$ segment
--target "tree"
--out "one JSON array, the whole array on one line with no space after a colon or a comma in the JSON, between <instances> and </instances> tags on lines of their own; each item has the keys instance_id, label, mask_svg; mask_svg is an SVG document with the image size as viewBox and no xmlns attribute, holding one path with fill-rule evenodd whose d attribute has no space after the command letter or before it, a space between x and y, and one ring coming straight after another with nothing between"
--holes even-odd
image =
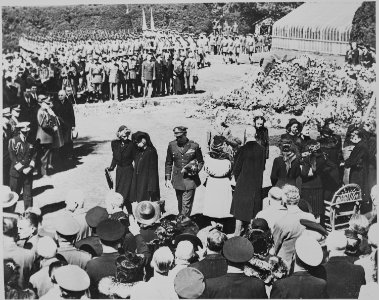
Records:
<instances>
[{"instance_id":1,"label":"tree","mask_svg":"<svg viewBox=\"0 0 379 300\"><path fill-rule=\"evenodd\" d=\"M356 12L352 24L352 28L350 38L351 41L355 41L360 44L367 44L374 48L376 47L376 4L374 1L370 2L363 2Z\"/></svg>"}]
</instances>

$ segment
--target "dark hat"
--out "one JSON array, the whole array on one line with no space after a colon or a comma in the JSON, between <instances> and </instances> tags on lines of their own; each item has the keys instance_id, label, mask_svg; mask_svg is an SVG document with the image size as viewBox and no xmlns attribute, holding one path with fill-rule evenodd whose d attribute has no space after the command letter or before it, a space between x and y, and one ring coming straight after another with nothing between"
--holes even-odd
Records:
<instances>
[{"instance_id":1,"label":"dark hat","mask_svg":"<svg viewBox=\"0 0 379 300\"><path fill-rule=\"evenodd\" d=\"M247 262L252 258L254 253L254 249L252 245L249 240L243 237L237 236L238 237L233 237L229 239L224 243L223 250L223 256L229 261L237 263L242 263Z\"/></svg>"},{"instance_id":2,"label":"dark hat","mask_svg":"<svg viewBox=\"0 0 379 300\"><path fill-rule=\"evenodd\" d=\"M111 241L109 242L120 240L123 236L125 233L125 228L122 224L122 223L116 220L108 219L99 223L97 227L96 232L100 239L106 241Z\"/></svg>"},{"instance_id":3,"label":"dark hat","mask_svg":"<svg viewBox=\"0 0 379 300\"><path fill-rule=\"evenodd\" d=\"M177 126L173 129L174 133L186 133L188 128L184 126Z\"/></svg>"},{"instance_id":4,"label":"dark hat","mask_svg":"<svg viewBox=\"0 0 379 300\"><path fill-rule=\"evenodd\" d=\"M83 239L75 243L75 247L79 249L90 253L93 254L98 257L103 253L103 248L101 243L100 242L100 238L97 236L92 236Z\"/></svg>"},{"instance_id":5,"label":"dark hat","mask_svg":"<svg viewBox=\"0 0 379 300\"><path fill-rule=\"evenodd\" d=\"M140 224L150 225L158 221L160 217L160 207L158 203L149 201L140 201L136 206L133 213L137 222L142 223Z\"/></svg>"},{"instance_id":6,"label":"dark hat","mask_svg":"<svg viewBox=\"0 0 379 300\"><path fill-rule=\"evenodd\" d=\"M58 285L62 288L69 291L84 291L88 289L90 285L90 279L87 273L83 269L76 265L67 265L59 268L55 271L55 279Z\"/></svg>"},{"instance_id":7,"label":"dark hat","mask_svg":"<svg viewBox=\"0 0 379 300\"><path fill-rule=\"evenodd\" d=\"M217 151L215 152L222 150L223 148L224 143L225 141L225 137L221 136L215 136L213 139L213 141L211 145L211 150L213 151Z\"/></svg>"},{"instance_id":8,"label":"dark hat","mask_svg":"<svg viewBox=\"0 0 379 300\"><path fill-rule=\"evenodd\" d=\"M270 230L269 226L266 220L261 218L254 218L251 224L251 228L254 229L259 229L263 231L267 231Z\"/></svg>"},{"instance_id":9,"label":"dark hat","mask_svg":"<svg viewBox=\"0 0 379 300\"><path fill-rule=\"evenodd\" d=\"M203 274L199 270L192 267L188 267L179 271L176 276L174 280L174 287L176 292L180 298L189 299L195 299L200 297L203 293L205 289L205 279Z\"/></svg>"},{"instance_id":10,"label":"dark hat","mask_svg":"<svg viewBox=\"0 0 379 300\"><path fill-rule=\"evenodd\" d=\"M195 249L198 249L203 247L201 240L198 238L196 234L197 234L196 231L191 228L189 228L182 231L184 232L180 234L175 237L174 243L175 247L181 241L186 241L184 240L190 241L193 245Z\"/></svg>"},{"instance_id":11,"label":"dark hat","mask_svg":"<svg viewBox=\"0 0 379 300\"><path fill-rule=\"evenodd\" d=\"M87 224L91 227L95 228L99 225L98 224L104 220L108 219L108 213L106 209L102 207L98 206L96 206L94 207L88 211L85 217Z\"/></svg>"},{"instance_id":12,"label":"dark hat","mask_svg":"<svg viewBox=\"0 0 379 300\"><path fill-rule=\"evenodd\" d=\"M326 229L318 223L305 219L301 219L300 221L301 225L305 226L306 230L314 231L318 232L323 235L326 236L328 235L328 233Z\"/></svg>"},{"instance_id":13,"label":"dark hat","mask_svg":"<svg viewBox=\"0 0 379 300\"><path fill-rule=\"evenodd\" d=\"M321 129L320 134L324 136L326 135L327 136L331 136L333 134L333 130L332 130L327 126L325 126Z\"/></svg>"},{"instance_id":14,"label":"dark hat","mask_svg":"<svg viewBox=\"0 0 379 300\"><path fill-rule=\"evenodd\" d=\"M127 129L128 132L132 132L131 131L127 126L123 125L121 125L118 130L118 132L120 132L124 130L125 129Z\"/></svg>"},{"instance_id":15,"label":"dark hat","mask_svg":"<svg viewBox=\"0 0 379 300\"><path fill-rule=\"evenodd\" d=\"M286 125L286 129L288 129L294 124L298 124L299 133L302 129L302 125L297 119L293 118L292 118L288 121L290 122Z\"/></svg>"},{"instance_id":16,"label":"dark hat","mask_svg":"<svg viewBox=\"0 0 379 300\"><path fill-rule=\"evenodd\" d=\"M124 255L120 255L116 260L116 281L123 283L131 283L141 281L143 280L143 269L144 267L143 262L143 258L135 254L136 253L126 252Z\"/></svg>"}]
</instances>

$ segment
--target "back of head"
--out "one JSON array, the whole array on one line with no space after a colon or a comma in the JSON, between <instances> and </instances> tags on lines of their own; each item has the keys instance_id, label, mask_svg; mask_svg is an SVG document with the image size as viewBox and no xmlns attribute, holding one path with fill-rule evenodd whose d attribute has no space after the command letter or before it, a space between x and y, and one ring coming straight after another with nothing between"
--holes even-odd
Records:
<instances>
[{"instance_id":1,"label":"back of head","mask_svg":"<svg viewBox=\"0 0 379 300\"><path fill-rule=\"evenodd\" d=\"M256 141L256 130L254 126L250 126L246 128L245 135L246 142L251 141Z\"/></svg>"},{"instance_id":2,"label":"back of head","mask_svg":"<svg viewBox=\"0 0 379 300\"><path fill-rule=\"evenodd\" d=\"M109 191L107 195L105 200L107 208L121 208L123 204L124 201L123 196L119 193L113 191Z\"/></svg>"},{"instance_id":3,"label":"back of head","mask_svg":"<svg viewBox=\"0 0 379 300\"><path fill-rule=\"evenodd\" d=\"M184 240L185 241L180 241L177 246L175 253L175 257L176 259L187 260L191 259L194 255L195 251L194 252L194 247L192 243L190 241Z\"/></svg>"},{"instance_id":4,"label":"back of head","mask_svg":"<svg viewBox=\"0 0 379 300\"><path fill-rule=\"evenodd\" d=\"M168 247L164 246L157 249L154 253L152 259L151 265L157 273L168 273L174 260L174 257L171 251Z\"/></svg>"},{"instance_id":5,"label":"back of head","mask_svg":"<svg viewBox=\"0 0 379 300\"><path fill-rule=\"evenodd\" d=\"M298 205L298 204L300 200L300 195L299 190L296 186L285 184L282 189L283 193L283 199L286 204L290 206L292 205L293 206Z\"/></svg>"},{"instance_id":6,"label":"back of head","mask_svg":"<svg viewBox=\"0 0 379 300\"><path fill-rule=\"evenodd\" d=\"M273 187L269 190L268 195L270 199L271 200L275 200L273 201L281 202L283 197L283 190L278 187Z\"/></svg>"},{"instance_id":7,"label":"back of head","mask_svg":"<svg viewBox=\"0 0 379 300\"><path fill-rule=\"evenodd\" d=\"M5 214L4 212L3 217L3 235L9 237L16 238L17 236L17 215L11 214Z\"/></svg>"},{"instance_id":8,"label":"back of head","mask_svg":"<svg viewBox=\"0 0 379 300\"><path fill-rule=\"evenodd\" d=\"M364 215L358 214L354 214L349 221L349 225L350 229L357 233L357 234L366 235L368 230L369 225L369 221L368 220Z\"/></svg>"},{"instance_id":9,"label":"back of head","mask_svg":"<svg viewBox=\"0 0 379 300\"><path fill-rule=\"evenodd\" d=\"M227 236L222 232L216 229L212 229L208 234L207 239L207 248L212 251L217 252L221 252L222 249L224 244L227 239Z\"/></svg>"},{"instance_id":10,"label":"back of head","mask_svg":"<svg viewBox=\"0 0 379 300\"><path fill-rule=\"evenodd\" d=\"M342 231L334 231L330 232L326 240L326 243L328 251L345 251L347 244L347 239L345 235Z\"/></svg>"}]
</instances>

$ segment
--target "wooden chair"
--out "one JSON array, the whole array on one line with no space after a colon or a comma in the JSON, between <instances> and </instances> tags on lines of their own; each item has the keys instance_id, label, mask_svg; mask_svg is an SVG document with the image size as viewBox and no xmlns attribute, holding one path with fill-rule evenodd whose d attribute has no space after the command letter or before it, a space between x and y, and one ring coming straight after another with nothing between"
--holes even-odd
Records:
<instances>
[{"instance_id":1,"label":"wooden chair","mask_svg":"<svg viewBox=\"0 0 379 300\"><path fill-rule=\"evenodd\" d=\"M334 195L331 201L324 201L325 207L325 226L328 231L339 230L343 229L347 227L350 219L353 214L359 213L362 200L362 196L361 189L358 184L347 184L339 189Z\"/></svg>"}]
</instances>

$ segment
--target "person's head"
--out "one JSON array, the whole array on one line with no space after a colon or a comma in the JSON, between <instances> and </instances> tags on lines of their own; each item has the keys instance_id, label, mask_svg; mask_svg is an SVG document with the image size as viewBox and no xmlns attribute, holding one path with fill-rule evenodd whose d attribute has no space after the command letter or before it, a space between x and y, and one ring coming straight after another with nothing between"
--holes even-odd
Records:
<instances>
[{"instance_id":1,"label":"person's head","mask_svg":"<svg viewBox=\"0 0 379 300\"><path fill-rule=\"evenodd\" d=\"M65 92L67 96L74 94L73 93L73 91L71 87L67 86L65 89Z\"/></svg>"},{"instance_id":2,"label":"person's head","mask_svg":"<svg viewBox=\"0 0 379 300\"><path fill-rule=\"evenodd\" d=\"M108 213L111 214L117 209L121 209L123 205L124 200L122 195L112 190L108 192L105 200L106 204L106 208Z\"/></svg>"},{"instance_id":3,"label":"person's head","mask_svg":"<svg viewBox=\"0 0 379 300\"><path fill-rule=\"evenodd\" d=\"M175 251L175 257L177 264L178 262L178 260L186 261L190 261L191 259L195 254L194 246L193 245L190 241L184 240L179 242Z\"/></svg>"},{"instance_id":4,"label":"person's head","mask_svg":"<svg viewBox=\"0 0 379 300\"><path fill-rule=\"evenodd\" d=\"M353 123L356 124L360 124L362 120L362 112L360 111L356 111L353 116Z\"/></svg>"},{"instance_id":5,"label":"person's head","mask_svg":"<svg viewBox=\"0 0 379 300\"><path fill-rule=\"evenodd\" d=\"M371 190L370 195L372 202L373 208L377 209L379 203L378 202L379 199L378 194L379 190L378 192L378 186L377 184L373 186Z\"/></svg>"},{"instance_id":6,"label":"person's head","mask_svg":"<svg viewBox=\"0 0 379 300\"><path fill-rule=\"evenodd\" d=\"M90 280L89 276L83 269L76 265L67 265L59 268L54 272L55 280L60 289L60 296L65 299L79 299L84 296L86 292L90 285Z\"/></svg>"},{"instance_id":7,"label":"person's head","mask_svg":"<svg viewBox=\"0 0 379 300\"><path fill-rule=\"evenodd\" d=\"M367 218L363 215L359 214L355 214L353 215L352 215L349 221L349 228L358 234L366 236L369 226L369 222Z\"/></svg>"},{"instance_id":8,"label":"person's head","mask_svg":"<svg viewBox=\"0 0 379 300\"><path fill-rule=\"evenodd\" d=\"M136 144L139 149L145 149L147 146L147 138L143 136L139 136L136 140Z\"/></svg>"},{"instance_id":9,"label":"person's head","mask_svg":"<svg viewBox=\"0 0 379 300\"><path fill-rule=\"evenodd\" d=\"M179 143L185 142L187 138L187 127L183 126L178 126L173 129L173 130L175 138Z\"/></svg>"},{"instance_id":10,"label":"person's head","mask_svg":"<svg viewBox=\"0 0 379 300\"><path fill-rule=\"evenodd\" d=\"M264 117L262 116L257 116L255 117L254 118L254 125L256 129L258 129L264 127L266 121Z\"/></svg>"},{"instance_id":11,"label":"person's head","mask_svg":"<svg viewBox=\"0 0 379 300\"><path fill-rule=\"evenodd\" d=\"M269 190L268 195L268 197L270 201L270 205L274 203L277 204L281 204L283 200L283 190L278 187L273 187Z\"/></svg>"},{"instance_id":12,"label":"person's head","mask_svg":"<svg viewBox=\"0 0 379 300\"><path fill-rule=\"evenodd\" d=\"M378 223L375 223L371 225L368 231L368 241L372 248L373 248L377 249L378 245L379 233L379 227Z\"/></svg>"},{"instance_id":13,"label":"person's head","mask_svg":"<svg viewBox=\"0 0 379 300\"><path fill-rule=\"evenodd\" d=\"M18 233L17 226L18 216L15 214L7 213L3 213L3 235L11 238L16 239Z\"/></svg>"},{"instance_id":14,"label":"person's head","mask_svg":"<svg viewBox=\"0 0 379 300\"><path fill-rule=\"evenodd\" d=\"M248 126L246 129L245 134L245 138L246 142L252 141L256 141L256 130L254 126Z\"/></svg>"},{"instance_id":15,"label":"person's head","mask_svg":"<svg viewBox=\"0 0 379 300\"><path fill-rule=\"evenodd\" d=\"M64 101L66 97L66 92L64 90L60 90L58 93L58 97L60 101Z\"/></svg>"},{"instance_id":16,"label":"person's head","mask_svg":"<svg viewBox=\"0 0 379 300\"><path fill-rule=\"evenodd\" d=\"M118 250L118 249L121 244L121 240L122 238L125 234L125 228L123 224L119 221L117 220L108 219L101 222L100 222L96 228L96 232L100 240L102 245L105 246Z\"/></svg>"},{"instance_id":17,"label":"person's head","mask_svg":"<svg viewBox=\"0 0 379 300\"><path fill-rule=\"evenodd\" d=\"M191 267L187 267L179 271L176 276L174 280L174 288L180 299L196 299L200 297L203 293L205 289L205 280L204 276L200 271L196 269Z\"/></svg>"},{"instance_id":18,"label":"person's head","mask_svg":"<svg viewBox=\"0 0 379 300\"><path fill-rule=\"evenodd\" d=\"M130 137L131 131L127 126L123 125L121 126L120 126L117 132L117 134L116 134L119 139L124 140L128 139L129 135Z\"/></svg>"},{"instance_id":19,"label":"person's head","mask_svg":"<svg viewBox=\"0 0 379 300\"><path fill-rule=\"evenodd\" d=\"M222 251L223 247L224 244L227 239L227 235L215 228L210 230L207 236L207 249L209 249L211 251L219 253Z\"/></svg>"},{"instance_id":20,"label":"person's head","mask_svg":"<svg viewBox=\"0 0 379 300\"><path fill-rule=\"evenodd\" d=\"M17 222L18 232L18 238L21 240L26 239L32 236L33 235L37 234L39 220L37 215L33 213L25 213L25 215L19 219L18 224Z\"/></svg>"},{"instance_id":21,"label":"person's head","mask_svg":"<svg viewBox=\"0 0 379 300\"><path fill-rule=\"evenodd\" d=\"M72 215L66 214L62 214L61 216L57 217L54 221L54 225L57 235L59 243L62 243L67 242L71 244L73 244L76 239L78 232L79 234L80 227L79 223L76 220Z\"/></svg>"},{"instance_id":22,"label":"person's head","mask_svg":"<svg viewBox=\"0 0 379 300\"><path fill-rule=\"evenodd\" d=\"M279 146L281 153L281 155L287 157L292 155L296 153L296 147L292 141L290 140L284 139L286 140L281 140Z\"/></svg>"},{"instance_id":23,"label":"person's head","mask_svg":"<svg viewBox=\"0 0 379 300\"><path fill-rule=\"evenodd\" d=\"M228 265L238 268L242 270L246 262L250 261L254 254L254 249L252 245L248 239L244 237L237 236L229 239L225 242L223 248L223 252L222 250L223 255L227 261Z\"/></svg>"},{"instance_id":24,"label":"person's head","mask_svg":"<svg viewBox=\"0 0 379 300\"><path fill-rule=\"evenodd\" d=\"M347 245L347 239L343 231L333 231L331 232L330 232L326 240L326 245L329 252L340 254L342 256L346 249Z\"/></svg>"},{"instance_id":25,"label":"person's head","mask_svg":"<svg viewBox=\"0 0 379 300\"><path fill-rule=\"evenodd\" d=\"M24 97L26 98L30 98L31 94L31 89L30 88L26 88L24 93Z\"/></svg>"},{"instance_id":26,"label":"person's head","mask_svg":"<svg viewBox=\"0 0 379 300\"><path fill-rule=\"evenodd\" d=\"M12 286L17 285L17 282L19 278L20 273L19 272L19 265L17 265L15 261L11 258L8 258L3 260L4 278L4 284L7 285Z\"/></svg>"},{"instance_id":27,"label":"person's head","mask_svg":"<svg viewBox=\"0 0 379 300\"><path fill-rule=\"evenodd\" d=\"M321 247L319 243L313 238L309 236L305 235L301 235L295 242L295 268L301 268L307 270L311 268L319 266L323 260L323 252Z\"/></svg>"},{"instance_id":28,"label":"person's head","mask_svg":"<svg viewBox=\"0 0 379 300\"><path fill-rule=\"evenodd\" d=\"M49 259L54 258L57 252L57 246L56 242L50 237L46 236L39 238L39 239L37 243L37 251L36 251L39 256L45 259Z\"/></svg>"},{"instance_id":29,"label":"person's head","mask_svg":"<svg viewBox=\"0 0 379 300\"><path fill-rule=\"evenodd\" d=\"M301 135L308 136L310 135L311 125L311 124L307 122L303 124L301 133L303 134Z\"/></svg>"},{"instance_id":30,"label":"person's head","mask_svg":"<svg viewBox=\"0 0 379 300\"><path fill-rule=\"evenodd\" d=\"M73 212L77 209L83 208L84 202L84 193L82 190L78 189L73 189L75 190L71 190L67 193L65 201L66 205L66 209L72 212Z\"/></svg>"},{"instance_id":31,"label":"person's head","mask_svg":"<svg viewBox=\"0 0 379 300\"><path fill-rule=\"evenodd\" d=\"M12 117L17 118L20 116L20 112L21 110L19 105L14 105L16 106L12 106L11 109L11 113Z\"/></svg>"},{"instance_id":32,"label":"person's head","mask_svg":"<svg viewBox=\"0 0 379 300\"><path fill-rule=\"evenodd\" d=\"M289 122L286 126L286 131L292 135L296 135L300 133L302 129L301 126L300 122L294 118L289 121Z\"/></svg>"},{"instance_id":33,"label":"person's head","mask_svg":"<svg viewBox=\"0 0 379 300\"><path fill-rule=\"evenodd\" d=\"M159 248L154 252L151 263L151 267L155 270L154 271L160 274L167 275L174 261L174 257L171 251L168 247L164 246Z\"/></svg>"},{"instance_id":34,"label":"person's head","mask_svg":"<svg viewBox=\"0 0 379 300\"><path fill-rule=\"evenodd\" d=\"M297 206L300 200L300 196L299 189L293 185L285 184L282 189L283 193L283 202L287 204L287 206Z\"/></svg>"}]
</instances>

